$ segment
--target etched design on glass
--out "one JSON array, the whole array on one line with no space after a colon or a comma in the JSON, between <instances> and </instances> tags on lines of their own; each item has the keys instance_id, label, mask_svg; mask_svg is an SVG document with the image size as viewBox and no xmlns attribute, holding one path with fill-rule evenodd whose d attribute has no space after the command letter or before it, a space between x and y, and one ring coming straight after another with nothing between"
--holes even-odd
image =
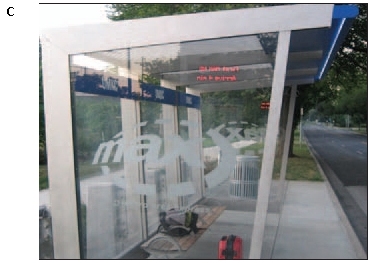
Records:
<instances>
[{"instance_id":1,"label":"etched design on glass","mask_svg":"<svg viewBox=\"0 0 371 263\"><path fill-rule=\"evenodd\" d=\"M193 138L186 140L182 139L179 135L173 135L169 136L164 139L155 134L149 134L141 135L136 138L128 145L124 145L123 133L119 132L110 140L100 144L94 156L92 164L103 164L101 167L104 174L109 174L109 168L105 164L113 157L112 162L121 162L124 158L126 162L138 162L145 161L146 165L146 171L157 169L164 169L166 165L170 164L180 156L184 165L185 164L189 167L205 168L204 161L199 158L195 151L200 146L202 142L201 138ZM264 129L258 127L258 125L250 124L251 128L245 129L236 126L238 122L232 121L227 123L235 127L227 127L224 123L214 129L209 129L206 134L209 135L216 146L203 149L206 159L213 160L217 159L218 163L217 167L207 174L204 178L208 188L212 188L228 179L234 168L237 153L237 149L259 142L263 139ZM164 199L179 196L194 194L196 190L192 182L181 182L167 185L168 191ZM150 181L146 183L137 184L133 186L134 192L138 194L150 196L155 196L159 194L155 182ZM165 140L172 146L160 157L161 148ZM197 124L187 120L181 120L180 125L194 128ZM158 124L166 123L170 120L164 119L158 119L153 123ZM142 122L134 126L134 130L148 124L148 122ZM228 136L222 134L222 129L228 130ZM240 125L245 125L249 122L240 121ZM124 188L123 183L119 186ZM142 155L137 154L142 151Z\"/></svg>"}]
</instances>

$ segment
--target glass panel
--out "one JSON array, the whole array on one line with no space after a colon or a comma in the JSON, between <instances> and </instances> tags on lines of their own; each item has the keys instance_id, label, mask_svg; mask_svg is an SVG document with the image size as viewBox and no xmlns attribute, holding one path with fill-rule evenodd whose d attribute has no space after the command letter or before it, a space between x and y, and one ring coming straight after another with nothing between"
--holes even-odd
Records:
<instances>
[{"instance_id":1,"label":"glass panel","mask_svg":"<svg viewBox=\"0 0 371 263\"><path fill-rule=\"evenodd\" d=\"M197 235L220 235L218 231L210 227L211 223L220 224L220 220L235 217L235 213L243 213L244 221L234 221L232 229L240 229L244 240L251 240L251 231L246 230L246 218L249 218L248 227L252 228L258 189L274 66L277 33L256 35L106 51L71 56L71 80L73 92L74 132L77 178L78 182L80 235L84 258L124 258L134 250L139 251L136 255L147 255L140 249L160 230L166 234L167 229L161 228L161 213L174 209L184 212L190 210L199 215L198 228L210 228L208 232L200 231ZM174 255L180 258L214 258L214 254L200 253L189 248L197 238L181 253ZM201 109L199 97L183 93L185 88L203 92Z\"/></svg>"},{"instance_id":2,"label":"glass panel","mask_svg":"<svg viewBox=\"0 0 371 263\"><path fill-rule=\"evenodd\" d=\"M122 245L123 240L128 234L125 215L125 196L124 189L114 184L113 181L119 179L123 169L121 150L121 143L119 135L122 130L122 126L120 114L120 102L118 98L107 97L103 96L91 96L83 94L76 94L75 99L76 125L75 144L77 163L77 171L80 183L80 210L81 229L84 254L87 257L100 257L102 254L95 249L103 244L110 246L112 251L118 246Z\"/></svg>"},{"instance_id":3,"label":"glass panel","mask_svg":"<svg viewBox=\"0 0 371 263\"><path fill-rule=\"evenodd\" d=\"M202 96L203 142L203 148L205 169L204 171L207 184L207 196L221 203L225 203L227 209L236 210L240 209L254 212L256 203L258 185L259 181L268 113L268 109L261 107L262 103L270 100L270 88L263 88L261 89L250 89L242 91L218 92L205 94ZM236 199L242 207L237 206Z\"/></svg>"},{"instance_id":4,"label":"glass panel","mask_svg":"<svg viewBox=\"0 0 371 263\"><path fill-rule=\"evenodd\" d=\"M113 257L120 251L127 248L127 242L134 234L130 231L127 214L126 189L122 186L124 182L123 173L124 169L123 160L123 150L121 105L120 98L112 96L104 96L81 91L105 88L109 91L114 91L118 85L127 85L127 79L117 76L117 69L107 63L100 63L85 56L74 56L71 62L71 76L72 86L75 91L74 96L74 140L77 177L79 181L79 200L80 242L84 258L106 258Z\"/></svg>"}]
</instances>

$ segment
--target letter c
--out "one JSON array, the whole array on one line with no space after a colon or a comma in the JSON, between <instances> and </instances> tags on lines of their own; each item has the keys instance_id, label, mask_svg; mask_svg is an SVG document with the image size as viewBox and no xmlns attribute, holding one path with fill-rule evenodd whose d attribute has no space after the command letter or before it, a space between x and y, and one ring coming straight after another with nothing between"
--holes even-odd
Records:
<instances>
[{"instance_id":1,"label":"letter c","mask_svg":"<svg viewBox=\"0 0 371 263\"><path fill-rule=\"evenodd\" d=\"M10 14L10 9L13 9L14 11L14 7L9 7L7 10L8 17L9 16L14 16L14 12L13 14Z\"/></svg>"}]
</instances>

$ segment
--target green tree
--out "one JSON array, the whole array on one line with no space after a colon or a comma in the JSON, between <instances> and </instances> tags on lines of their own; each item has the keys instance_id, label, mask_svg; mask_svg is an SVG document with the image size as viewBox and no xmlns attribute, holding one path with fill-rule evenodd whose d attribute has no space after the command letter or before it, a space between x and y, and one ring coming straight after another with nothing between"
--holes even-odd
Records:
<instances>
[{"instance_id":1,"label":"green tree","mask_svg":"<svg viewBox=\"0 0 371 263\"><path fill-rule=\"evenodd\" d=\"M368 112L368 108L367 93L368 95L367 86L367 82L366 80L362 83L358 83L356 88L350 90L342 89L336 102L334 110L336 114L348 114L352 116L354 121L359 126L362 124L367 122Z\"/></svg>"},{"instance_id":2,"label":"green tree","mask_svg":"<svg viewBox=\"0 0 371 263\"><path fill-rule=\"evenodd\" d=\"M242 122L240 121L248 122L245 128L249 128L253 125L264 126L266 122L266 116L267 112L260 109L260 103L263 101L269 101L269 89L245 89L247 90L224 91L208 93L202 94L202 126L204 134L209 128L214 128L222 124L225 124L231 121Z\"/></svg>"},{"instance_id":3,"label":"green tree","mask_svg":"<svg viewBox=\"0 0 371 263\"><path fill-rule=\"evenodd\" d=\"M330 117L331 114L353 114L360 121L367 122L367 102L364 88L367 81L367 63L368 59L367 44L368 40L367 36L368 20L368 4L357 4L359 8L359 14L356 18L340 49L328 73L323 80L311 85L307 85L299 87L299 96L297 106L298 108L303 107L308 110L312 109L324 117Z\"/></svg>"},{"instance_id":4,"label":"green tree","mask_svg":"<svg viewBox=\"0 0 371 263\"><path fill-rule=\"evenodd\" d=\"M360 75L367 75L368 71L367 65L368 57L368 50L367 46L368 38L368 4L367 3L363 4L357 4L359 10L359 14L355 20L348 34L341 47L337 53L337 56L332 66L334 73L333 83L337 83L342 86L346 88L353 88L351 87L347 87L346 83L349 82L349 78L350 79L356 82Z\"/></svg>"},{"instance_id":5,"label":"green tree","mask_svg":"<svg viewBox=\"0 0 371 263\"><path fill-rule=\"evenodd\" d=\"M114 136L122 130L120 103L119 98L100 96L79 95L74 97L74 108L76 132L75 131L78 156L81 160L87 161L91 160L100 143L103 141L108 141ZM101 81L101 76L96 74L92 75L77 76L75 81L72 82L72 86L77 85L82 82L82 83L93 86Z\"/></svg>"}]
</instances>

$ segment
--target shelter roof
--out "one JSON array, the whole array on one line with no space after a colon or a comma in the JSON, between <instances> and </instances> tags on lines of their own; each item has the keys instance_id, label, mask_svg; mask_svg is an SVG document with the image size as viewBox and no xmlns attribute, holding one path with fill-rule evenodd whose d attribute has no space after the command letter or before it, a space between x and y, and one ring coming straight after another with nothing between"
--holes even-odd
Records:
<instances>
[{"instance_id":1,"label":"shelter roof","mask_svg":"<svg viewBox=\"0 0 371 263\"><path fill-rule=\"evenodd\" d=\"M93 25L89 27L76 27L46 32L47 39L58 44L69 54L82 54L120 68L130 77L148 74L176 85L189 87L204 92L265 87L270 86L272 82L278 36L280 31L291 31L285 85L312 83L324 77L358 13L358 8L354 5L310 4L300 4L258 8L241 9L122 21L101 25Z\"/></svg>"}]
</instances>

